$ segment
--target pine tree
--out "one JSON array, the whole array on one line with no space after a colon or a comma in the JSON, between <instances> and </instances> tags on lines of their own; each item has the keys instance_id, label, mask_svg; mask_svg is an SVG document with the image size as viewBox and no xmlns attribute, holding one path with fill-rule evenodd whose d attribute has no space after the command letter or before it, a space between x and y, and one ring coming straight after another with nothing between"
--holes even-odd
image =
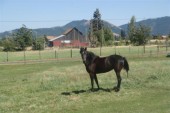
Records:
<instances>
[{"instance_id":1,"label":"pine tree","mask_svg":"<svg viewBox=\"0 0 170 113\"><path fill-rule=\"evenodd\" d=\"M95 32L101 30L103 25L101 18L101 13L100 15L99 9L96 9L96 10L93 15L92 23L93 27L93 32Z\"/></svg>"},{"instance_id":2,"label":"pine tree","mask_svg":"<svg viewBox=\"0 0 170 113\"><path fill-rule=\"evenodd\" d=\"M135 23L136 21L135 16L132 16L132 17L129 24L128 25L128 37L132 43L134 42L134 38L135 30L136 30Z\"/></svg>"},{"instance_id":3,"label":"pine tree","mask_svg":"<svg viewBox=\"0 0 170 113\"><path fill-rule=\"evenodd\" d=\"M102 43L102 38L101 40L102 36L102 32L103 22L101 19L101 15L98 8L97 10L96 8L96 10L93 15L93 19L90 20L89 36L89 39L91 43L91 45L95 47L97 45Z\"/></svg>"}]
</instances>

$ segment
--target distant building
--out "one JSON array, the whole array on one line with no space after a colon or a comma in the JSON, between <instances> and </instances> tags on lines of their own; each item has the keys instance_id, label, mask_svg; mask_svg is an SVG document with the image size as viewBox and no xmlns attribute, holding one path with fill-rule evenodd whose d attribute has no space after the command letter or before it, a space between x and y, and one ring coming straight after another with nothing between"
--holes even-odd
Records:
<instances>
[{"instance_id":1,"label":"distant building","mask_svg":"<svg viewBox=\"0 0 170 113\"><path fill-rule=\"evenodd\" d=\"M59 36L55 37L56 36L47 36L48 44L48 46L53 47L81 47L88 46L88 42L86 38L85 37L82 32L81 32L76 28L75 27L70 29L69 29L64 32L64 33Z\"/></svg>"},{"instance_id":2,"label":"distant building","mask_svg":"<svg viewBox=\"0 0 170 113\"><path fill-rule=\"evenodd\" d=\"M119 41L121 36L119 35L121 34L113 33L114 39L115 41Z\"/></svg>"},{"instance_id":3,"label":"distant building","mask_svg":"<svg viewBox=\"0 0 170 113\"><path fill-rule=\"evenodd\" d=\"M164 40L168 39L168 36L166 35L152 35L153 39L159 39Z\"/></svg>"}]
</instances>

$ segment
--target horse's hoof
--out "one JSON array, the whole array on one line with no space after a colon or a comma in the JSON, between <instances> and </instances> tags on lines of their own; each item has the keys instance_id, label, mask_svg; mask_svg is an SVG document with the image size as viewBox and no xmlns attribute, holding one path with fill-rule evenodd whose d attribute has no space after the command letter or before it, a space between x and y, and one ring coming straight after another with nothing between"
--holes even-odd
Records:
<instances>
[{"instance_id":1,"label":"horse's hoof","mask_svg":"<svg viewBox=\"0 0 170 113\"><path fill-rule=\"evenodd\" d=\"M116 90L115 88L115 92L119 92L120 89L118 87Z\"/></svg>"},{"instance_id":2,"label":"horse's hoof","mask_svg":"<svg viewBox=\"0 0 170 113\"><path fill-rule=\"evenodd\" d=\"M93 92L96 90L93 88L91 88L90 91Z\"/></svg>"},{"instance_id":3,"label":"horse's hoof","mask_svg":"<svg viewBox=\"0 0 170 113\"><path fill-rule=\"evenodd\" d=\"M116 87L115 87L112 89L116 92L119 92L120 88Z\"/></svg>"}]
</instances>

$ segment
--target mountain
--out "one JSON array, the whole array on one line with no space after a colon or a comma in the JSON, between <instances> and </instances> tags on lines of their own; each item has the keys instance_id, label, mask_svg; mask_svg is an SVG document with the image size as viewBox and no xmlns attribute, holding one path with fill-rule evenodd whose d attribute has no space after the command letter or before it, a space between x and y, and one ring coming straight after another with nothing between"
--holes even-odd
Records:
<instances>
[{"instance_id":1,"label":"mountain","mask_svg":"<svg viewBox=\"0 0 170 113\"><path fill-rule=\"evenodd\" d=\"M67 24L63 26L52 27L50 28L45 28L33 29L33 32L36 33L37 36L49 35L50 36L56 36L60 35L68 29L71 28L75 27L81 31L84 35L88 35L87 34L89 28L90 22L89 20L84 20L84 19L82 20L78 20L70 22ZM111 28L113 32L118 33L120 33L120 28L106 21L104 21L104 26L107 27ZM13 32L16 32L17 30L16 28L15 30L3 32L4 33L0 33L0 37L3 37L9 35Z\"/></svg>"},{"instance_id":2,"label":"mountain","mask_svg":"<svg viewBox=\"0 0 170 113\"><path fill-rule=\"evenodd\" d=\"M71 28L75 27L81 31L84 35L87 35L88 29L90 24L89 20L84 20L78 20L70 22L67 24L63 26L52 27L50 28L45 28L33 29L33 32L36 33L37 36L41 36L45 35L56 36L60 35L68 29ZM168 16L159 18L143 20L135 23L137 24L135 25L143 24L147 26L151 27L151 34L158 35L165 35L170 34L170 17ZM104 21L104 26L107 27L111 28L114 33L116 33L120 34L120 30L123 29L126 31L127 31L127 28L128 24L125 24L118 27L106 21ZM16 28L15 30L3 32L4 33L0 33L0 38L7 36L18 30Z\"/></svg>"},{"instance_id":3,"label":"mountain","mask_svg":"<svg viewBox=\"0 0 170 113\"><path fill-rule=\"evenodd\" d=\"M143 21L136 22L136 25L142 24L143 25L149 26L151 29L151 34L156 35L165 35L170 34L170 17L169 16L165 16L167 17L164 17L153 19L141 20ZM128 24L123 25L119 26L121 28L125 30L126 32L127 30Z\"/></svg>"}]
</instances>

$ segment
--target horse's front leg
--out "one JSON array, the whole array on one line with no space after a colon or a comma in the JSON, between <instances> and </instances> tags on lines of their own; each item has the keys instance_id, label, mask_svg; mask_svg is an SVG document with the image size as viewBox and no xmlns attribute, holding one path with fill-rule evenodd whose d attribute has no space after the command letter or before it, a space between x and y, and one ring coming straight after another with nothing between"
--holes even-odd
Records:
<instances>
[{"instance_id":1,"label":"horse's front leg","mask_svg":"<svg viewBox=\"0 0 170 113\"><path fill-rule=\"evenodd\" d=\"M92 73L88 74L90 75L91 83L91 90L95 89L94 88L94 77Z\"/></svg>"},{"instance_id":2,"label":"horse's front leg","mask_svg":"<svg viewBox=\"0 0 170 113\"><path fill-rule=\"evenodd\" d=\"M120 74L120 72L116 72L117 80L117 85L118 86L114 87L114 89L117 93L120 89L121 81L122 80Z\"/></svg>"}]
</instances>

